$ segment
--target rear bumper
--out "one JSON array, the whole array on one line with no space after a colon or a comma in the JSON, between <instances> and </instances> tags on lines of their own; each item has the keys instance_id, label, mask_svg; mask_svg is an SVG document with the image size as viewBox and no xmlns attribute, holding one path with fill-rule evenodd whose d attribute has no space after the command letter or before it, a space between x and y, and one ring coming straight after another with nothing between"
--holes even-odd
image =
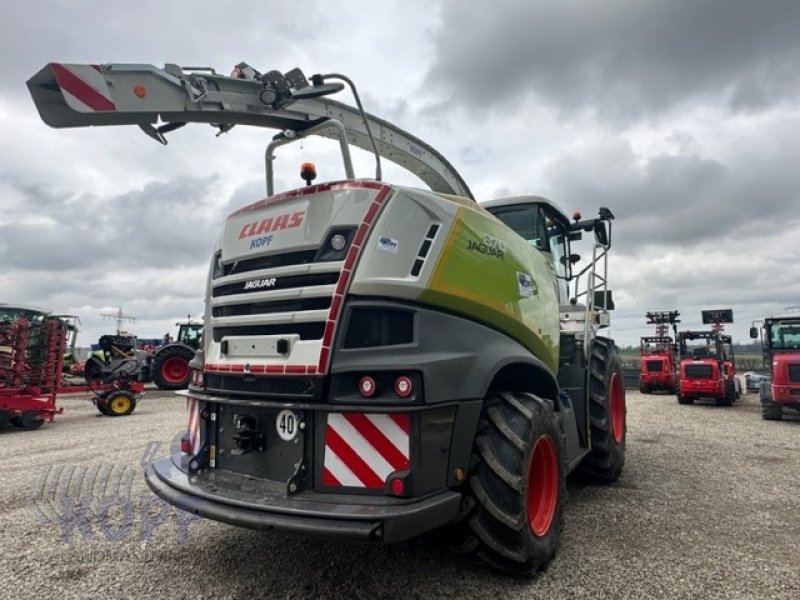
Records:
<instances>
[{"instance_id":1,"label":"rear bumper","mask_svg":"<svg viewBox=\"0 0 800 600\"><path fill-rule=\"evenodd\" d=\"M170 504L199 516L246 528L274 530L312 537L322 537L367 542L392 543L407 540L454 520L458 515L462 495L451 490L414 500L305 492L289 497L266 482L262 488L251 479L230 473L191 477L177 467L168 456L149 465L145 471L146 482L154 493ZM237 486L221 490L223 483Z\"/></svg>"},{"instance_id":2,"label":"rear bumper","mask_svg":"<svg viewBox=\"0 0 800 600\"><path fill-rule=\"evenodd\" d=\"M771 392L772 402L776 404L789 405L800 405L800 385L796 384L790 385L777 385L771 384Z\"/></svg>"},{"instance_id":3,"label":"rear bumper","mask_svg":"<svg viewBox=\"0 0 800 600\"><path fill-rule=\"evenodd\" d=\"M680 394L686 396L698 396L721 397L724 395L724 387L717 381L708 382L693 380L680 380Z\"/></svg>"},{"instance_id":4,"label":"rear bumper","mask_svg":"<svg viewBox=\"0 0 800 600\"><path fill-rule=\"evenodd\" d=\"M667 375L658 376L648 375L650 376L640 375L640 385L655 390L672 388L674 384L672 379Z\"/></svg>"}]
</instances>

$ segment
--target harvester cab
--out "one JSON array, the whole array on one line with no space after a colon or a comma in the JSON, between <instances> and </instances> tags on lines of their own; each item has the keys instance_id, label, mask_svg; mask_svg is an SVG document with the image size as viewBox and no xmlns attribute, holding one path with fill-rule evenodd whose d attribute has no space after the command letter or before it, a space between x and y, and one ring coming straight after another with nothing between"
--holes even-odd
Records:
<instances>
[{"instance_id":1,"label":"harvester cab","mask_svg":"<svg viewBox=\"0 0 800 600\"><path fill-rule=\"evenodd\" d=\"M600 336L614 307L606 272L613 214L604 207L594 219L570 218L544 198L528 196L478 204L461 176L435 148L390 123L365 113L352 81L336 73L305 77L300 70L260 72L241 62L228 77L210 69L184 69L176 65L81 65L50 63L27 82L42 119L53 127L135 125L164 145L167 134L193 121L211 124L222 134L241 124L279 130L265 148L266 197L231 213L210 259L202 348L195 354L187 397L187 431L178 454L157 460L146 469L147 485L164 500L205 517L243 526L382 543L401 541L440 527L450 545L512 573L535 573L553 557L561 531L566 474L576 470L605 483L619 479L625 458L625 398L618 352L612 339ZM275 194L273 164L276 150L312 134L338 140L346 180L314 183L317 169L303 165L304 187ZM382 182L381 158L388 158L422 179L429 191ZM375 155L374 178L357 179L350 153L351 144ZM591 258L582 269L572 248L586 231L593 235ZM356 108L328 98L348 86Z\"/></svg>"},{"instance_id":2,"label":"harvester cab","mask_svg":"<svg viewBox=\"0 0 800 600\"><path fill-rule=\"evenodd\" d=\"M760 338L765 367L769 369L770 379L760 384L759 394L762 407L762 419L767 420L781 420L784 409L800 411L800 309L788 309L784 314L766 318L761 323L760 333L756 322L750 330L750 337L755 340Z\"/></svg>"},{"instance_id":3,"label":"harvester cab","mask_svg":"<svg viewBox=\"0 0 800 600\"><path fill-rule=\"evenodd\" d=\"M639 385L641 393L648 393L658 390L664 390L671 394L677 392L677 325L680 321L678 311L646 312L647 323L656 325L655 336L642 337L640 341L640 368ZM672 327L674 338L668 335L670 326Z\"/></svg>"}]
</instances>

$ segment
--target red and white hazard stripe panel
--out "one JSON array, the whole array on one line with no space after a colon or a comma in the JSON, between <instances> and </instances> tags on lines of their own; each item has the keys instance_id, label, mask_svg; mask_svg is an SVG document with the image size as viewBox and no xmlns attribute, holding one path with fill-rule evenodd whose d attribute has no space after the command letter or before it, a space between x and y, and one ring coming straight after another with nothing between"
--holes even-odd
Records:
<instances>
[{"instance_id":1,"label":"red and white hazard stripe panel","mask_svg":"<svg viewBox=\"0 0 800 600\"><path fill-rule=\"evenodd\" d=\"M58 85L62 91L66 102L69 107L78 112L99 112L116 110L116 105L112 100L108 85L100 70L99 65L84 65L51 63L51 69Z\"/></svg>"},{"instance_id":2,"label":"red and white hazard stripe panel","mask_svg":"<svg viewBox=\"0 0 800 600\"><path fill-rule=\"evenodd\" d=\"M189 440L191 451L191 456L197 455L201 448L200 421L200 409L199 402L193 398L186 398L187 431L189 435Z\"/></svg>"},{"instance_id":3,"label":"red and white hazard stripe panel","mask_svg":"<svg viewBox=\"0 0 800 600\"><path fill-rule=\"evenodd\" d=\"M410 465L409 438L409 415L393 413L385 414L347 412L345 413L329 413L325 430L325 449L322 476L322 484L328 486L367 488L382 488L390 474L396 471L408 469Z\"/></svg>"}]
</instances>

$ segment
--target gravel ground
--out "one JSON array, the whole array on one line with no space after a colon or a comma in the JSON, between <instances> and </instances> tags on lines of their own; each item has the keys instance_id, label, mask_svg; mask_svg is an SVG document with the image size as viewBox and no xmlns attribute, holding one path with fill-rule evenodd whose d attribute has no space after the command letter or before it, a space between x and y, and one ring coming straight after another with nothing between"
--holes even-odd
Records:
<instances>
[{"instance_id":1,"label":"gravel ground","mask_svg":"<svg viewBox=\"0 0 800 600\"><path fill-rule=\"evenodd\" d=\"M85 397L61 397L65 413L36 432L7 429L0 433L0 598L281 598L285 597L624 598L800 598L800 504L800 419L762 422L756 395L746 395L730 409L710 405L679 406L673 396L645 395L628 391L628 460L621 481L609 488L570 484L561 548L547 571L534 579L516 580L465 564L433 544L420 540L387 548L317 541L240 529L160 509L142 481L141 466L150 454L162 455L183 425L183 399L163 393L148 393L132 416L124 418L100 417ZM94 494L90 512L56 498ZM129 500L104 513L102 496L121 496Z\"/></svg>"}]
</instances>

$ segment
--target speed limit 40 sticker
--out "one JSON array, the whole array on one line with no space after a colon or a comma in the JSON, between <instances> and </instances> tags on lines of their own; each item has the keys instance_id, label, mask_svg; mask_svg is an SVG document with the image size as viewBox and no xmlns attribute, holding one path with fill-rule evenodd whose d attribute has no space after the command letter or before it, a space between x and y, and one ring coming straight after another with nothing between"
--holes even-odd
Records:
<instances>
[{"instance_id":1,"label":"speed limit 40 sticker","mask_svg":"<svg viewBox=\"0 0 800 600\"><path fill-rule=\"evenodd\" d=\"M279 412L276 418L276 429L280 438L285 441L291 441L297 436L298 430L300 427L300 419L297 414L290 410L286 409Z\"/></svg>"}]
</instances>

